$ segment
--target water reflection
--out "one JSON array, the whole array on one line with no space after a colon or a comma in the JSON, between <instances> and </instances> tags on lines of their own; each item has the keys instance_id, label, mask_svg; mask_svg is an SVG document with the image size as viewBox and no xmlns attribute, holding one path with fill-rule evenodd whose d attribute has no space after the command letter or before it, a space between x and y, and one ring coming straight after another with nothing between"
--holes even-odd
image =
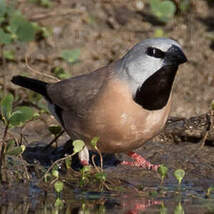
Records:
<instances>
[{"instance_id":1,"label":"water reflection","mask_svg":"<svg viewBox=\"0 0 214 214\"><path fill-rule=\"evenodd\" d=\"M214 203L213 199L202 199L196 198L184 199L178 202L176 198L158 199L160 200L153 199L149 199L134 195L128 194L123 194L116 196L108 195L108 196L98 193L86 193L88 194L74 195L68 197L60 199L61 198L56 199L54 194L48 197L42 196L31 200L21 201L17 202L13 201L6 203L0 204L0 214L68 214L128 214L157 213L164 214L171 213L178 214L201 213L199 214L208 213L214 213Z\"/></svg>"}]
</instances>

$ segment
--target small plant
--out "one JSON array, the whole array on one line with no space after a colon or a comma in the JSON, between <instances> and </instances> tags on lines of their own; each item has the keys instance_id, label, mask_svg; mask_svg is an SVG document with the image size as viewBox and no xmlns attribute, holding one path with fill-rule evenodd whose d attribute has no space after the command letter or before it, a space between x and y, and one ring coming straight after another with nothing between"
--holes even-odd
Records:
<instances>
[{"instance_id":1,"label":"small plant","mask_svg":"<svg viewBox=\"0 0 214 214\"><path fill-rule=\"evenodd\" d=\"M5 95L6 93L6 85L7 85L5 76L7 75L7 72L4 67L6 62L6 60L15 60L15 54L13 51L5 50L5 47L12 44L16 42L29 42L35 40L37 34L47 35L47 33L44 28L38 26L38 25L27 20L20 11L16 9L15 4L16 1L10 1L0 0L0 49L2 50L1 55L2 65L3 81L3 90Z\"/></svg>"},{"instance_id":2,"label":"small plant","mask_svg":"<svg viewBox=\"0 0 214 214\"><path fill-rule=\"evenodd\" d=\"M50 147L54 142L56 143L56 147L58 146L57 143L58 138L62 135L64 131L63 132L61 126L57 125L50 125L48 128L49 132L54 135L54 139L48 144L46 148Z\"/></svg>"},{"instance_id":3,"label":"small plant","mask_svg":"<svg viewBox=\"0 0 214 214\"><path fill-rule=\"evenodd\" d=\"M90 176L91 167L89 166L83 166L83 167L80 171L81 175L80 180L80 187L83 187L84 186L89 182Z\"/></svg>"},{"instance_id":4,"label":"small plant","mask_svg":"<svg viewBox=\"0 0 214 214\"><path fill-rule=\"evenodd\" d=\"M63 208L64 204L64 202L58 197L55 202L54 205L56 208L56 212L53 213L59 213L59 209Z\"/></svg>"},{"instance_id":5,"label":"small plant","mask_svg":"<svg viewBox=\"0 0 214 214\"><path fill-rule=\"evenodd\" d=\"M57 125L50 125L48 128L49 132L55 136L55 137L60 134L62 130L61 126Z\"/></svg>"},{"instance_id":6,"label":"small plant","mask_svg":"<svg viewBox=\"0 0 214 214\"><path fill-rule=\"evenodd\" d=\"M57 198L54 205L55 207L60 209L61 208L65 205L64 204L60 197L61 192L62 192L64 187L64 183L62 181L58 180L54 183L54 188L57 194Z\"/></svg>"},{"instance_id":7,"label":"small plant","mask_svg":"<svg viewBox=\"0 0 214 214\"><path fill-rule=\"evenodd\" d=\"M161 203L160 214L167 214L168 212L166 211L168 211L163 202Z\"/></svg>"},{"instance_id":8,"label":"small plant","mask_svg":"<svg viewBox=\"0 0 214 214\"><path fill-rule=\"evenodd\" d=\"M167 174L168 170L169 169L165 166L163 165L159 165L161 166L158 168L158 173L160 174L161 178L161 184L163 184L163 182Z\"/></svg>"},{"instance_id":9,"label":"small plant","mask_svg":"<svg viewBox=\"0 0 214 214\"><path fill-rule=\"evenodd\" d=\"M175 169L174 176L175 176L177 180L179 185L180 185L185 175L185 171L182 169L177 169L176 171Z\"/></svg>"},{"instance_id":10,"label":"small plant","mask_svg":"<svg viewBox=\"0 0 214 214\"><path fill-rule=\"evenodd\" d=\"M59 194L63 191L64 186L63 182L62 182L58 180L54 183L54 188L58 195Z\"/></svg>"},{"instance_id":11,"label":"small plant","mask_svg":"<svg viewBox=\"0 0 214 214\"><path fill-rule=\"evenodd\" d=\"M79 185L81 188L86 187L89 185L98 184L98 189L102 191L105 186L106 189L110 189L108 185L107 184L107 177L103 170L103 162L102 155L98 148L97 144L99 140L99 137L94 137L91 141L91 145L98 153L100 157L100 167L97 166L94 159L95 155L92 156L92 161L94 168L89 165L84 166L80 169L79 173L78 171L75 176L78 174L78 179ZM54 180L52 179L51 183L56 182L54 181L59 180L59 172L57 168L56 168L59 162L65 161L66 170L71 168L71 157L80 152L84 149L85 145L84 141L80 140L75 140L72 142L73 148L73 153L62 158L54 162L49 168L43 176L42 179L46 182L50 181L49 176L50 178L50 172L52 169L52 176L54 176ZM72 170L68 171L72 173ZM72 177L72 179L75 179L75 177Z\"/></svg>"},{"instance_id":12,"label":"small plant","mask_svg":"<svg viewBox=\"0 0 214 214\"><path fill-rule=\"evenodd\" d=\"M164 1L158 0L150 0L149 2L152 14L160 21L166 23L171 19L174 17L176 11L176 7L174 3L174 2L167 0L162 0Z\"/></svg>"},{"instance_id":13,"label":"small plant","mask_svg":"<svg viewBox=\"0 0 214 214\"><path fill-rule=\"evenodd\" d=\"M184 210L181 204L181 202L179 202L179 203L176 207L174 211L174 214L184 214Z\"/></svg>"},{"instance_id":14,"label":"small plant","mask_svg":"<svg viewBox=\"0 0 214 214\"><path fill-rule=\"evenodd\" d=\"M16 143L15 139L12 139L6 140L9 128L22 126L26 123L25 122L30 120L34 117L34 113L32 108L25 106L20 106L13 109L13 104L14 98L12 94L9 94L3 98L0 105L1 111L1 119L5 125L3 137L0 146L1 155L0 156L0 181L4 181L6 176L4 172L3 172L6 167L6 155L18 156L19 155L24 152L25 148L25 146L24 145L16 146Z\"/></svg>"},{"instance_id":15,"label":"small plant","mask_svg":"<svg viewBox=\"0 0 214 214\"><path fill-rule=\"evenodd\" d=\"M61 54L61 58L71 64L77 63L81 52L80 53L80 49L74 49L72 50L63 50Z\"/></svg>"},{"instance_id":16,"label":"small plant","mask_svg":"<svg viewBox=\"0 0 214 214\"><path fill-rule=\"evenodd\" d=\"M0 11L0 27L1 25L0 32L0 44L6 45L18 40L19 41L24 42L28 42L34 40L36 32L35 28L34 28L32 23L27 20L22 14L11 5L7 3L3 0L1 0L0 5L1 10Z\"/></svg>"},{"instance_id":17,"label":"small plant","mask_svg":"<svg viewBox=\"0 0 214 214\"><path fill-rule=\"evenodd\" d=\"M72 76L61 67L57 66L58 67L53 67L55 68L51 69L51 71L57 78L62 79L66 79L71 77Z\"/></svg>"}]
</instances>

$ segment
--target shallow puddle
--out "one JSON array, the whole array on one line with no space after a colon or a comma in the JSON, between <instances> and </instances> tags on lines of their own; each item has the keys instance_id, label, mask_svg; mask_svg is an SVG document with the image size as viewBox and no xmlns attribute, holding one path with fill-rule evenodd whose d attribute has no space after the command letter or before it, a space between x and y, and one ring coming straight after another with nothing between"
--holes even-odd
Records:
<instances>
[{"instance_id":1,"label":"shallow puddle","mask_svg":"<svg viewBox=\"0 0 214 214\"><path fill-rule=\"evenodd\" d=\"M41 214L39 213L52 214L64 213L67 214L130 214L155 213L165 214L167 213L182 214L186 213L191 214L209 214L214 213L214 194L211 194L208 199L205 192L202 187L191 185L190 182L185 182L180 186L176 184L170 184L166 182L166 184L162 186L158 185L149 187L145 185L141 187L135 183L136 184L127 184L127 191L125 187L122 192L117 191L101 192L89 191L91 192L83 191L77 188L72 190L69 186L66 186L62 194L58 197L51 188L46 192L38 187L37 185L32 183L29 185L23 184L8 188L1 188L0 207L0 214L4 214L15 213L15 214L30 213ZM212 182L210 180L207 185Z\"/></svg>"},{"instance_id":2,"label":"shallow puddle","mask_svg":"<svg viewBox=\"0 0 214 214\"><path fill-rule=\"evenodd\" d=\"M201 150L198 150L199 145L186 142L182 142L178 144L157 141L153 141L142 147L138 152L153 163L158 164L162 163L168 167L168 174L162 186L160 184L161 181L159 173L155 172L128 166L114 165L116 163L112 156L108 156L108 167L105 167L104 171L109 179L113 180L114 187L119 187L105 192L98 192L90 186L81 191L78 182L66 183L62 193L57 199L57 194L54 192L53 185L46 189L46 193L43 188L39 188L38 181L41 176L36 178L35 171L30 171L32 177L30 185L26 184L14 184L8 187L0 186L0 214L10 214L35 213L56 214L60 213L71 214L140 214L144 213L177 214L191 213L196 214L209 214L214 213L214 192L207 199L206 195L208 188L214 185L213 175L214 173L214 148L206 146ZM39 167L50 166L50 163L64 155L60 153L61 150L50 152L41 150L40 145L28 146L23 156L24 160L33 165L36 160ZM180 187L176 179L173 174L176 169L184 169L186 174ZM128 160L125 155L119 156L119 160ZM65 179L60 177L61 180Z\"/></svg>"}]
</instances>

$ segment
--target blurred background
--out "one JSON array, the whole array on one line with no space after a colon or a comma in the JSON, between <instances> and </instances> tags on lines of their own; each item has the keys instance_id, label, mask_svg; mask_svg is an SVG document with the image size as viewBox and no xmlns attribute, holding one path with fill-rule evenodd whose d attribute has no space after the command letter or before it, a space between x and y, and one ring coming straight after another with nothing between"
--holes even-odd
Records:
<instances>
[{"instance_id":1,"label":"blurred background","mask_svg":"<svg viewBox=\"0 0 214 214\"><path fill-rule=\"evenodd\" d=\"M189 61L180 67L174 86L174 103L171 115L176 116L187 117L207 112L214 97L214 77L213 73L214 63L214 0L208 0L95 0L9 0L0 0L0 42L1 52L0 65L1 69L0 88L0 98L9 91L16 96L16 105L27 103L41 109L46 109L45 105L41 97L19 87L14 86L10 81L12 75L21 74L51 82L89 72L108 64L124 55L133 45L144 39L152 37L169 37L179 41Z\"/></svg>"}]
</instances>

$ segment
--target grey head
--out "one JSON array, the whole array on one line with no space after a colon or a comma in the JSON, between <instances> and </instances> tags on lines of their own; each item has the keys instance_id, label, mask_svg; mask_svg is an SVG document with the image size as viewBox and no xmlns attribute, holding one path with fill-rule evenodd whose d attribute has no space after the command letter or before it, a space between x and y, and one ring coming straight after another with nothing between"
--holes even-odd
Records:
<instances>
[{"instance_id":1,"label":"grey head","mask_svg":"<svg viewBox=\"0 0 214 214\"><path fill-rule=\"evenodd\" d=\"M180 45L175 41L171 39L165 38L155 38L151 39L147 39L137 44L131 49L128 52L121 60L120 71L118 74L120 79L125 80L129 86L134 100L143 107L150 110L156 110L160 109L165 106L168 100L171 90L174 79L179 65L186 62L187 60L182 50Z\"/></svg>"}]
</instances>

